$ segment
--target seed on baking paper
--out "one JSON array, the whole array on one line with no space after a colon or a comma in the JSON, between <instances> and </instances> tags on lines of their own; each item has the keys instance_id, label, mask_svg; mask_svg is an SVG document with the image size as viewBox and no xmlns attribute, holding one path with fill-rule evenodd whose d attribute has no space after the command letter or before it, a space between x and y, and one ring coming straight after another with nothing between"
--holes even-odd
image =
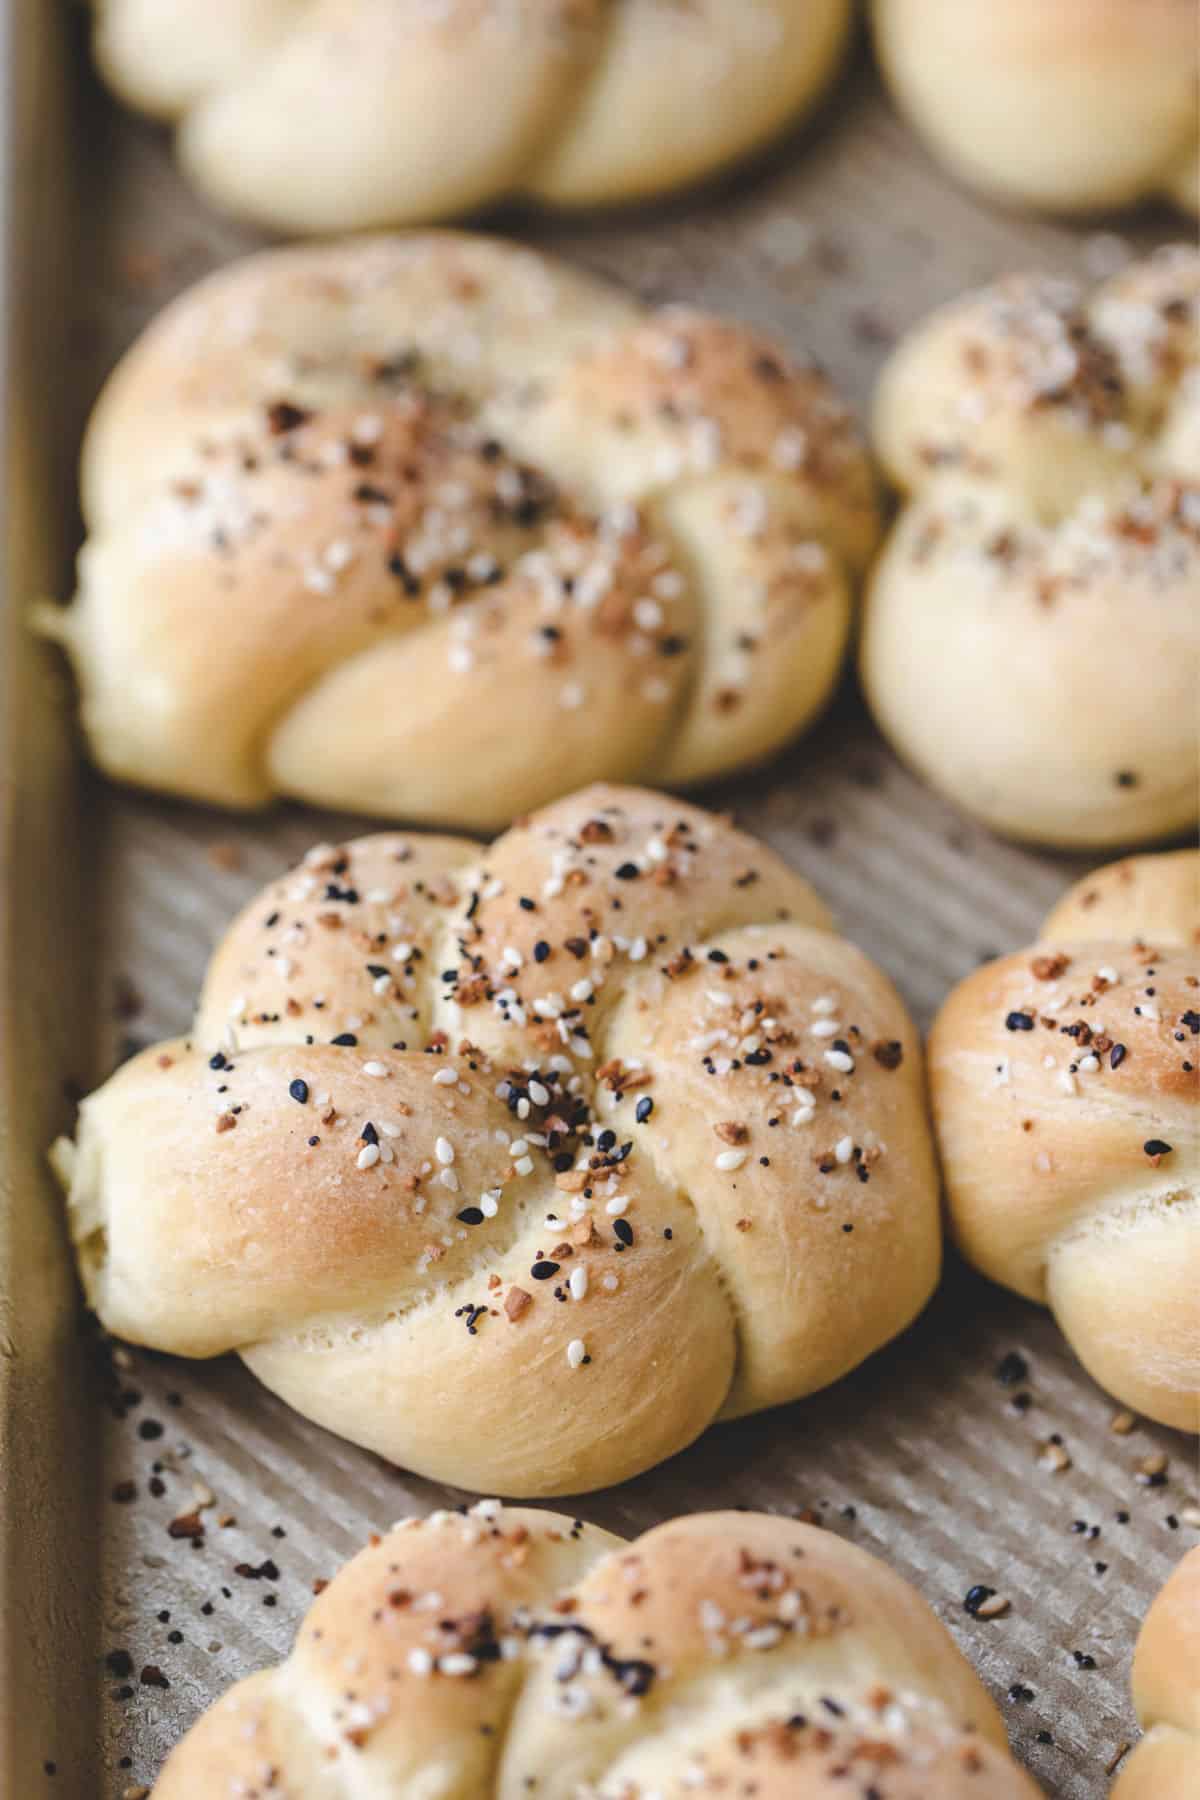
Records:
<instances>
[{"instance_id":1,"label":"seed on baking paper","mask_svg":"<svg viewBox=\"0 0 1200 1800\"><path fill-rule=\"evenodd\" d=\"M1133 1431L1136 1422L1133 1413L1125 1410L1116 1413L1110 1421L1109 1430L1114 1434L1123 1436L1128 1435Z\"/></svg>"},{"instance_id":2,"label":"seed on baking paper","mask_svg":"<svg viewBox=\"0 0 1200 1800\"><path fill-rule=\"evenodd\" d=\"M1047 1441L1039 1446L1038 1463L1052 1472L1059 1473L1064 1472L1072 1466L1070 1457L1061 1445L1052 1441Z\"/></svg>"},{"instance_id":3,"label":"seed on baking paper","mask_svg":"<svg viewBox=\"0 0 1200 1800\"><path fill-rule=\"evenodd\" d=\"M586 1345L582 1339L573 1339L568 1344L566 1354L567 1360L570 1367L577 1368L583 1364L587 1356Z\"/></svg>"},{"instance_id":4,"label":"seed on baking paper","mask_svg":"<svg viewBox=\"0 0 1200 1800\"><path fill-rule=\"evenodd\" d=\"M569 1280L569 1289L573 1299L581 1300L585 1297L588 1290L588 1272L586 1266L579 1265L572 1270Z\"/></svg>"},{"instance_id":5,"label":"seed on baking paper","mask_svg":"<svg viewBox=\"0 0 1200 1800\"><path fill-rule=\"evenodd\" d=\"M1165 1452L1154 1452L1141 1459L1136 1467L1135 1478L1141 1485L1160 1485L1165 1477L1170 1462Z\"/></svg>"}]
</instances>

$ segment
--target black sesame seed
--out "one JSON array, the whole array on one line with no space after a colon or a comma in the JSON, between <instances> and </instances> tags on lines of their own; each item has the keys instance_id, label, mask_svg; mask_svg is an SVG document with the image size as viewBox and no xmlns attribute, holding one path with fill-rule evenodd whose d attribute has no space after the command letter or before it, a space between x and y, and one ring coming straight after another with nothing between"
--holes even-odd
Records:
<instances>
[{"instance_id":1,"label":"black sesame seed","mask_svg":"<svg viewBox=\"0 0 1200 1800\"><path fill-rule=\"evenodd\" d=\"M643 1123L649 1118L654 1109L654 1100L648 1096L643 1096L637 1103L635 1111L635 1118L638 1123Z\"/></svg>"},{"instance_id":2,"label":"black sesame seed","mask_svg":"<svg viewBox=\"0 0 1200 1800\"><path fill-rule=\"evenodd\" d=\"M468 1206L457 1213L456 1218L466 1225L473 1226L481 1224L485 1215L478 1206Z\"/></svg>"},{"instance_id":3,"label":"black sesame seed","mask_svg":"<svg viewBox=\"0 0 1200 1800\"><path fill-rule=\"evenodd\" d=\"M1003 1386L1014 1386L1026 1380L1029 1374L1028 1362L1018 1353L1010 1350L997 1364L994 1371L994 1377Z\"/></svg>"},{"instance_id":4,"label":"black sesame seed","mask_svg":"<svg viewBox=\"0 0 1200 1800\"><path fill-rule=\"evenodd\" d=\"M368 1121L362 1126L361 1137L364 1143L369 1144L377 1144L379 1140L377 1130L372 1122Z\"/></svg>"},{"instance_id":5,"label":"black sesame seed","mask_svg":"<svg viewBox=\"0 0 1200 1800\"><path fill-rule=\"evenodd\" d=\"M1153 1138L1145 1141L1143 1148L1145 1154L1150 1157L1156 1157L1171 1154L1172 1146L1164 1140Z\"/></svg>"},{"instance_id":6,"label":"black sesame seed","mask_svg":"<svg viewBox=\"0 0 1200 1800\"><path fill-rule=\"evenodd\" d=\"M340 1047L353 1047L357 1045L358 1040L355 1034L350 1032L343 1032L334 1037L331 1041L332 1045Z\"/></svg>"},{"instance_id":7,"label":"black sesame seed","mask_svg":"<svg viewBox=\"0 0 1200 1800\"><path fill-rule=\"evenodd\" d=\"M1010 1031L1031 1031L1034 1026L1034 1020L1032 1015L1023 1011L1014 1010L1007 1014L1005 1022L1006 1028Z\"/></svg>"},{"instance_id":8,"label":"black sesame seed","mask_svg":"<svg viewBox=\"0 0 1200 1800\"><path fill-rule=\"evenodd\" d=\"M637 879L641 873L637 865L631 862L625 862L617 867L614 872L617 879L624 881Z\"/></svg>"},{"instance_id":9,"label":"black sesame seed","mask_svg":"<svg viewBox=\"0 0 1200 1800\"><path fill-rule=\"evenodd\" d=\"M632 1246L634 1241L634 1234L631 1225L624 1218L616 1218L613 1225L614 1234L621 1243L628 1247Z\"/></svg>"},{"instance_id":10,"label":"black sesame seed","mask_svg":"<svg viewBox=\"0 0 1200 1800\"><path fill-rule=\"evenodd\" d=\"M1110 1057L1110 1067L1114 1070L1118 1068L1128 1055L1127 1047L1123 1043L1118 1043L1113 1046Z\"/></svg>"},{"instance_id":11,"label":"black sesame seed","mask_svg":"<svg viewBox=\"0 0 1200 1800\"><path fill-rule=\"evenodd\" d=\"M545 940L538 940L533 947L533 956L536 963L544 963L548 958L551 952L551 945Z\"/></svg>"},{"instance_id":12,"label":"black sesame seed","mask_svg":"<svg viewBox=\"0 0 1200 1800\"><path fill-rule=\"evenodd\" d=\"M539 1260L533 1264L530 1272L533 1279L541 1281L550 1279L559 1272L560 1267L558 1263L548 1260Z\"/></svg>"},{"instance_id":13,"label":"black sesame seed","mask_svg":"<svg viewBox=\"0 0 1200 1800\"><path fill-rule=\"evenodd\" d=\"M223 1052L218 1051L211 1056L209 1060L209 1068L215 1070L223 1070L228 1066L226 1057Z\"/></svg>"},{"instance_id":14,"label":"black sesame seed","mask_svg":"<svg viewBox=\"0 0 1200 1800\"><path fill-rule=\"evenodd\" d=\"M291 1098L299 1104L305 1104L309 1097L309 1090L308 1085L303 1079L297 1078L291 1081L288 1090Z\"/></svg>"}]
</instances>

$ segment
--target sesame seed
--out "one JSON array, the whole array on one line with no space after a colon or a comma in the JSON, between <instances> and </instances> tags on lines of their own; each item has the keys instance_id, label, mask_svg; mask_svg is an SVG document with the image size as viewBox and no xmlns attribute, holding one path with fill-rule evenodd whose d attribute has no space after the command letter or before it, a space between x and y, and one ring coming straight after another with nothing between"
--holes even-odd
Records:
<instances>
[{"instance_id":1,"label":"sesame seed","mask_svg":"<svg viewBox=\"0 0 1200 1800\"><path fill-rule=\"evenodd\" d=\"M829 1066L842 1073L850 1073L854 1071L855 1066L853 1058L847 1053L839 1050L829 1050L824 1053L824 1060Z\"/></svg>"},{"instance_id":2,"label":"sesame seed","mask_svg":"<svg viewBox=\"0 0 1200 1800\"><path fill-rule=\"evenodd\" d=\"M416 1647L409 1651L407 1660L410 1672L418 1676L425 1677L431 1675L433 1668L433 1657L427 1649Z\"/></svg>"},{"instance_id":3,"label":"sesame seed","mask_svg":"<svg viewBox=\"0 0 1200 1800\"><path fill-rule=\"evenodd\" d=\"M363 1073L374 1078L385 1078L389 1072L385 1064L377 1060L369 1060L362 1065Z\"/></svg>"},{"instance_id":4,"label":"sesame seed","mask_svg":"<svg viewBox=\"0 0 1200 1800\"><path fill-rule=\"evenodd\" d=\"M309 1096L308 1084L303 1080L298 1078L291 1081L289 1085L289 1093L291 1098L299 1104L305 1104Z\"/></svg>"},{"instance_id":5,"label":"sesame seed","mask_svg":"<svg viewBox=\"0 0 1200 1800\"><path fill-rule=\"evenodd\" d=\"M732 1172L740 1168L746 1160L747 1153L744 1149L732 1148L720 1152L715 1159L715 1167L722 1172Z\"/></svg>"},{"instance_id":6,"label":"sesame seed","mask_svg":"<svg viewBox=\"0 0 1200 1800\"><path fill-rule=\"evenodd\" d=\"M587 1355L586 1345L582 1339L574 1339L569 1342L566 1352L567 1361L571 1368L577 1368L582 1365Z\"/></svg>"},{"instance_id":7,"label":"sesame seed","mask_svg":"<svg viewBox=\"0 0 1200 1800\"><path fill-rule=\"evenodd\" d=\"M588 1290L588 1272L585 1265L580 1264L573 1269L568 1284L571 1295L574 1300L581 1300L585 1297Z\"/></svg>"},{"instance_id":8,"label":"sesame seed","mask_svg":"<svg viewBox=\"0 0 1200 1800\"><path fill-rule=\"evenodd\" d=\"M853 1139L849 1136L845 1136L837 1142L834 1151L835 1159L840 1164L844 1165L850 1162L853 1152Z\"/></svg>"},{"instance_id":9,"label":"sesame seed","mask_svg":"<svg viewBox=\"0 0 1200 1800\"><path fill-rule=\"evenodd\" d=\"M528 1085L529 1098L536 1106L543 1107L549 1103L551 1097L550 1092L543 1084L535 1080L531 1080Z\"/></svg>"},{"instance_id":10,"label":"sesame seed","mask_svg":"<svg viewBox=\"0 0 1200 1800\"><path fill-rule=\"evenodd\" d=\"M432 1077L434 1085L450 1086L455 1084L458 1078L458 1070L453 1066L447 1066L438 1069Z\"/></svg>"},{"instance_id":11,"label":"sesame seed","mask_svg":"<svg viewBox=\"0 0 1200 1800\"><path fill-rule=\"evenodd\" d=\"M445 1137L439 1136L435 1143L435 1155L439 1163L445 1166L452 1165L456 1157L453 1147Z\"/></svg>"},{"instance_id":12,"label":"sesame seed","mask_svg":"<svg viewBox=\"0 0 1200 1800\"><path fill-rule=\"evenodd\" d=\"M377 1143L367 1143L359 1152L357 1158L357 1167L361 1170L368 1170L380 1161L380 1149Z\"/></svg>"},{"instance_id":13,"label":"sesame seed","mask_svg":"<svg viewBox=\"0 0 1200 1800\"><path fill-rule=\"evenodd\" d=\"M439 1658L438 1670L447 1676L462 1677L474 1674L478 1667L477 1658L465 1652L455 1652Z\"/></svg>"},{"instance_id":14,"label":"sesame seed","mask_svg":"<svg viewBox=\"0 0 1200 1800\"><path fill-rule=\"evenodd\" d=\"M811 1035L820 1038L837 1036L843 1028L839 1022L831 1018L822 1018L815 1021L810 1027Z\"/></svg>"}]
</instances>

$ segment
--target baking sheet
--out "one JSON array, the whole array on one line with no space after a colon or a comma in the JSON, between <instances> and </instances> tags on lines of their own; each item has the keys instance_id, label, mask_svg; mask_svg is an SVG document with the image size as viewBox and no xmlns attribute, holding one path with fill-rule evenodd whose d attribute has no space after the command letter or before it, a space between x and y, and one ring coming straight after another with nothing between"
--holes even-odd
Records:
<instances>
[{"instance_id":1,"label":"baking sheet","mask_svg":"<svg viewBox=\"0 0 1200 1800\"><path fill-rule=\"evenodd\" d=\"M108 1347L74 1308L54 1197L40 1169L41 1145L71 1118L69 1095L131 1046L185 1029L208 949L235 907L315 840L363 829L352 820L289 808L246 821L105 787L71 769L68 687L52 653L24 644L16 611L31 592L68 590L63 561L77 531L63 476L84 405L144 320L180 287L261 239L203 209L177 178L161 131L120 115L87 74L84 23L53 6L10 0L19 40L4 65L20 101L7 123L23 137L9 174L12 295L8 375L27 384L9 419L26 507L9 547L8 686L2 1085L11 1193L0 1245L0 1419L0 1794L136 1795L187 1724L230 1681L286 1651L317 1576L328 1576L373 1528L460 1496L392 1469L298 1419L230 1358L204 1366ZM903 1341L817 1399L717 1429L675 1461L621 1488L578 1501L586 1517L630 1535L676 1512L721 1504L806 1512L887 1559L920 1586L1003 1704L1015 1748L1051 1795L1093 1800L1107 1792L1106 1766L1136 1732L1125 1689L1133 1637L1149 1599L1197 1532L1182 1517L1198 1496L1191 1441L1140 1422L1129 1437L1109 1431L1115 1407L1074 1364L1046 1315L952 1265L939 1300ZM887 107L861 54L818 121L755 168L668 208L582 223L509 214L496 222L661 298L735 310L819 355L861 409L891 335L960 288L1022 265L1100 273L1126 250L1179 234L1180 222L1152 214L1113 233L1028 222L984 207L937 173ZM1028 942L1042 913L1085 862L1027 852L989 837L906 776L872 731L849 682L823 724L767 774L708 791L812 878L852 937L889 970L924 1026L948 987L985 955ZM1011 1599L1003 1619L969 1619L961 1597L980 1581ZM1139 1482L1139 1463L1158 1452L1168 1459L1159 1485ZM202 1534L176 1528L199 1504Z\"/></svg>"}]
</instances>

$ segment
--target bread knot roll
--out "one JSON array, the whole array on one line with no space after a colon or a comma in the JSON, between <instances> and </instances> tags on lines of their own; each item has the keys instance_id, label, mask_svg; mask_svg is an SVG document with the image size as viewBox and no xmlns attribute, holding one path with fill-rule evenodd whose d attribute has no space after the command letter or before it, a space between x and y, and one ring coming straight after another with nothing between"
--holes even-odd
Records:
<instances>
[{"instance_id":1,"label":"bread knot roll","mask_svg":"<svg viewBox=\"0 0 1200 1800\"><path fill-rule=\"evenodd\" d=\"M518 195L556 206L597 205L642 199L681 187L758 148L808 111L834 74L852 21L849 0L552 0L217 0L98 0L94 46L103 74L127 103L179 125L178 145L185 172L220 206L283 232L318 233L438 220Z\"/></svg>"},{"instance_id":2,"label":"bread knot roll","mask_svg":"<svg viewBox=\"0 0 1200 1800\"><path fill-rule=\"evenodd\" d=\"M279 793L380 814L488 829L597 777L689 784L771 755L810 720L837 681L854 585L877 539L877 510L868 461L846 411L821 373L747 328L684 309L649 310L605 284L528 251L480 238L440 234L268 252L220 271L174 302L127 355L102 394L85 442L82 477L88 530L73 607L43 611L42 623L65 643L81 680L84 727L96 760L116 776L230 806L260 806Z\"/></svg>"},{"instance_id":3,"label":"bread knot roll","mask_svg":"<svg viewBox=\"0 0 1200 1800\"><path fill-rule=\"evenodd\" d=\"M918 1038L890 982L832 930L813 890L768 850L722 821L663 796L598 787L536 815L486 849L456 840L384 835L317 850L246 909L213 954L192 1037L145 1050L82 1104L77 1143L57 1149L84 1283L101 1320L120 1336L191 1357L237 1350L264 1381L308 1416L408 1467L464 1486L521 1495L575 1492L621 1480L682 1448L712 1421L788 1401L832 1382L904 1328L937 1282L941 1235Z\"/></svg>"},{"instance_id":4,"label":"bread knot roll","mask_svg":"<svg viewBox=\"0 0 1200 1800\"><path fill-rule=\"evenodd\" d=\"M1038 1789L1010 1758L1000 1717L979 1681L918 1593L875 1557L816 1528L777 1517L733 1512L681 1517L628 1542L565 1517L482 1501L466 1513L440 1513L400 1524L349 1562L313 1603L286 1662L239 1683L209 1710L170 1756L155 1788L155 1800L186 1800L278 1790L294 1799L372 1794L398 1800L444 1795L445 1800L572 1800L750 1794L769 1800L1032 1800Z\"/></svg>"},{"instance_id":5,"label":"bread knot roll","mask_svg":"<svg viewBox=\"0 0 1200 1800\"><path fill-rule=\"evenodd\" d=\"M1200 151L1196 83L1196 16L1191 0L873 0L872 17L877 54L892 93L914 127L959 177L1008 202L1069 214L1105 211L1161 196L1194 213L1200 203L1197 168Z\"/></svg>"},{"instance_id":6,"label":"bread knot roll","mask_svg":"<svg viewBox=\"0 0 1200 1800\"><path fill-rule=\"evenodd\" d=\"M1152 1604L1139 1637L1133 1662L1133 1695L1140 1723L1146 1735L1121 1772L1113 1792L1113 1800L1190 1800L1200 1789L1200 1548L1196 1548L1185 1557Z\"/></svg>"},{"instance_id":7,"label":"bread knot roll","mask_svg":"<svg viewBox=\"0 0 1200 1800\"><path fill-rule=\"evenodd\" d=\"M952 1228L967 1258L993 1278L1050 1307L1077 1354L1100 1384L1133 1408L1180 1430L1200 1432L1200 852L1128 860L1083 881L1051 915L1036 946L982 967L954 990L935 1021L929 1044L932 1096ZM1139 914L1154 928L1139 931Z\"/></svg>"},{"instance_id":8,"label":"bread knot roll","mask_svg":"<svg viewBox=\"0 0 1200 1800\"><path fill-rule=\"evenodd\" d=\"M871 579L862 646L862 675L873 711L898 750L926 778L994 829L1052 845L1101 846L1150 839L1187 828L1198 814L1195 697L1200 688L1200 252L1178 246L1130 267L1086 298L1066 280L1019 276L942 308L901 343L881 377L874 414L881 460L907 500Z\"/></svg>"}]
</instances>

